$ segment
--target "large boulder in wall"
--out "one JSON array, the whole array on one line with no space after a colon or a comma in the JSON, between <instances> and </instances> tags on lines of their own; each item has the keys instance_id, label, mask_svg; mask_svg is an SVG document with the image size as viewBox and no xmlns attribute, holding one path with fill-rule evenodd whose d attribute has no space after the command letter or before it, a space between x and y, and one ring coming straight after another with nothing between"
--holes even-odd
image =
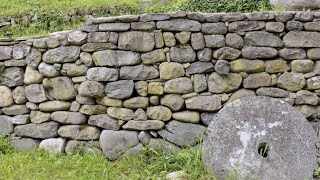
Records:
<instances>
[{"instance_id":1,"label":"large boulder in wall","mask_svg":"<svg viewBox=\"0 0 320 180\"><path fill-rule=\"evenodd\" d=\"M209 126L203 144L203 157L205 165L216 175L218 179L225 179L228 173L237 170L240 179L257 179L261 180L274 179L312 179L314 170L317 168L317 150L315 145L317 141L316 132L302 115L291 106L285 102L267 97L245 97L234 101L226 106L214 117Z\"/></svg>"},{"instance_id":2,"label":"large boulder in wall","mask_svg":"<svg viewBox=\"0 0 320 180\"><path fill-rule=\"evenodd\" d=\"M288 9L290 10L294 10L313 9L320 9L320 0L270 0L270 3L275 6L283 6Z\"/></svg>"}]
</instances>

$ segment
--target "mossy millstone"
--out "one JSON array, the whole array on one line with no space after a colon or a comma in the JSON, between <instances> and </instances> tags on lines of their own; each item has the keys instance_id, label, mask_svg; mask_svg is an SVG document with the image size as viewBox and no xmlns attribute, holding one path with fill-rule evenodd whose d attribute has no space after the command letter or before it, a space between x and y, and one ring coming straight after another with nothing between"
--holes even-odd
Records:
<instances>
[{"instance_id":1,"label":"mossy millstone","mask_svg":"<svg viewBox=\"0 0 320 180\"><path fill-rule=\"evenodd\" d=\"M317 150L315 145L317 141L316 134L312 127L303 116L290 105L282 101L276 99L265 97L246 97L232 102L225 107L215 116L213 116L212 122L209 126L203 144L203 159L207 167L220 179L225 179L230 171L237 170L240 179L249 177L251 179L312 179L314 170L318 167L317 162Z\"/></svg>"}]
</instances>

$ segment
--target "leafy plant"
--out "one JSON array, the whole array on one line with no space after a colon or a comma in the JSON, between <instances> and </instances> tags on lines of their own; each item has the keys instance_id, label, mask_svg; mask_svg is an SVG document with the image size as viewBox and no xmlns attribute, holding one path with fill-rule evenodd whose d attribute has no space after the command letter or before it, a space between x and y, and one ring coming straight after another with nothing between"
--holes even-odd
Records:
<instances>
[{"instance_id":1,"label":"leafy plant","mask_svg":"<svg viewBox=\"0 0 320 180\"><path fill-rule=\"evenodd\" d=\"M269 0L186 0L180 7L180 9L184 11L201 12L213 13L218 12L246 12L263 11L267 11L272 9L271 4L270 6Z\"/></svg>"},{"instance_id":2,"label":"leafy plant","mask_svg":"<svg viewBox=\"0 0 320 180\"><path fill-rule=\"evenodd\" d=\"M7 136L0 134L0 155L3 154L8 154L12 152L13 152L13 148L12 145Z\"/></svg>"}]
</instances>

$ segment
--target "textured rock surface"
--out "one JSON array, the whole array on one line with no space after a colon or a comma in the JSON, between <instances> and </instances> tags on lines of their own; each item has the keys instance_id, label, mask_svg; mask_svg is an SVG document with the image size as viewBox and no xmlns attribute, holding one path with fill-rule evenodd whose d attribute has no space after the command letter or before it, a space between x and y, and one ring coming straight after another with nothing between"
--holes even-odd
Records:
<instances>
[{"instance_id":1,"label":"textured rock surface","mask_svg":"<svg viewBox=\"0 0 320 180\"><path fill-rule=\"evenodd\" d=\"M287 104L281 101L264 97L248 97L243 99L234 101L217 114L214 118L214 123L210 123L203 145L204 161L208 168L214 172L218 178L225 178L228 174L228 169L237 168L240 177L244 177L248 176L260 179L277 179L312 178L314 169L317 168L316 149L314 145L317 140L315 132L303 116ZM267 154L258 153L261 146L268 147ZM281 159L286 158L286 163ZM239 120L234 123L234 119ZM299 136L300 141L296 141ZM288 164L287 162L293 162Z\"/></svg>"},{"instance_id":2,"label":"textured rock surface","mask_svg":"<svg viewBox=\"0 0 320 180\"><path fill-rule=\"evenodd\" d=\"M105 147L110 145L112 153L108 155L113 160L130 154L135 155L141 153L141 148L149 145L155 149L169 152L181 150L179 146L193 143L195 137L189 127L208 126L219 110L231 103L247 96L267 96L280 99L300 111L316 127L320 118L319 107L320 80L319 13L313 11L291 12L214 13L178 12L163 14L163 13L92 18L88 14L86 25L74 31L59 33L45 37L7 38L0 40L0 132L8 134L20 144L22 149L37 148L41 140L63 138L68 143L59 142L59 152L77 151L80 146L87 152L103 153L99 140L102 131L119 132L126 130L134 137L134 143L124 142L117 147L118 139L105 141ZM24 21L37 18L31 15L27 18L2 18L3 24ZM170 122L176 122L187 127L189 133L181 127L172 132L168 129ZM188 139L178 131L182 128L181 132L186 132ZM139 134L137 141L135 135ZM70 19L79 18L75 16Z\"/></svg>"}]
</instances>

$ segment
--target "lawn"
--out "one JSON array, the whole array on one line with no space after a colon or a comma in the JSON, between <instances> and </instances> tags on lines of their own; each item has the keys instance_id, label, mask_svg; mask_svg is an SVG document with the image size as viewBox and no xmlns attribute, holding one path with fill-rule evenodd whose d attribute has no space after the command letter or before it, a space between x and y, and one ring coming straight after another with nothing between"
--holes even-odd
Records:
<instances>
[{"instance_id":1,"label":"lawn","mask_svg":"<svg viewBox=\"0 0 320 180\"><path fill-rule=\"evenodd\" d=\"M188 174L187 178L201 180L215 179L205 168L201 160L201 149L188 148L184 149L177 154L168 154L157 152L147 148L138 156L133 156L125 157L113 162L108 161L102 154L88 154L81 151L66 155L60 154L50 154L41 150L30 152L17 152L13 150L9 141L2 136L0 139L0 157L1 161L0 166L0 179L74 179L87 179L94 180L99 179L122 180L154 180L163 179L165 175L171 172L184 170Z\"/></svg>"}]
</instances>

